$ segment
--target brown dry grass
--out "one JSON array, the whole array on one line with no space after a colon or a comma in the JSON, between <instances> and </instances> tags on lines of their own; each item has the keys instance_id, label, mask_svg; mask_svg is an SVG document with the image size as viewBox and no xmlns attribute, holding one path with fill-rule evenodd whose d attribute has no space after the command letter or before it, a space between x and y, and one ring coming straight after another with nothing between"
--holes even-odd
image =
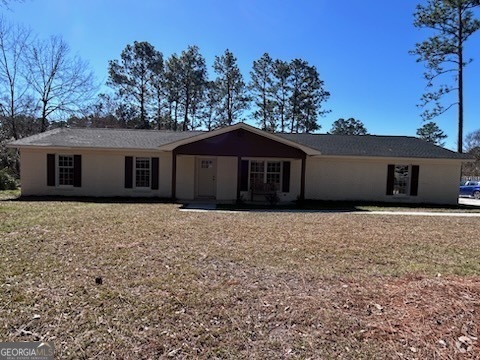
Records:
<instances>
[{"instance_id":1,"label":"brown dry grass","mask_svg":"<svg viewBox=\"0 0 480 360\"><path fill-rule=\"evenodd\" d=\"M204 213L180 212L177 206L165 204L114 204L63 202L28 202L0 201L0 341L46 340L55 342L59 359L154 359L158 358L323 359L433 359L478 358L480 349L477 341L480 305L480 240L478 234L480 218L439 218L356 215L345 213L290 213L286 212ZM94 282L99 275L104 280L101 286Z\"/></svg>"}]
</instances>

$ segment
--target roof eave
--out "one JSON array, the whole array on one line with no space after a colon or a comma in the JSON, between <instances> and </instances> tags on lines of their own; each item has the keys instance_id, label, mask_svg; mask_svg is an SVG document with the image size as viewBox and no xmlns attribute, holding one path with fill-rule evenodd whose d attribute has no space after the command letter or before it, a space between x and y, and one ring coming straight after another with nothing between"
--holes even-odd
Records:
<instances>
[{"instance_id":1,"label":"roof eave","mask_svg":"<svg viewBox=\"0 0 480 360\"><path fill-rule=\"evenodd\" d=\"M144 148L122 147L103 147L81 146L76 146L42 145L24 145L26 144L20 145L15 145L7 144L7 147L12 148L22 149L55 150L77 150L81 149L81 150L104 151L140 151L145 152L160 151L164 152L164 150L160 150L156 147L150 148Z\"/></svg>"},{"instance_id":2,"label":"roof eave","mask_svg":"<svg viewBox=\"0 0 480 360\"><path fill-rule=\"evenodd\" d=\"M377 155L379 156L371 155L341 155L323 154L321 155L314 155L313 158L343 158L347 159L352 158L358 158L375 160L376 159L394 159L403 160L401 159L410 160L415 159L419 160L448 161L463 162L461 163L475 161L475 159L465 158L460 158L438 157L425 157L403 156L398 156L390 155L392 156Z\"/></svg>"}]
</instances>

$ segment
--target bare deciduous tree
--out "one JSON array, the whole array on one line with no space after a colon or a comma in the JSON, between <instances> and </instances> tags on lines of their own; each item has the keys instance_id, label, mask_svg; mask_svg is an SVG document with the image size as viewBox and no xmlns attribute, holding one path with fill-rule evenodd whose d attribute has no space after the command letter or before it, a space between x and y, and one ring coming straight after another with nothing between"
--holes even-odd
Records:
<instances>
[{"instance_id":1,"label":"bare deciduous tree","mask_svg":"<svg viewBox=\"0 0 480 360\"><path fill-rule=\"evenodd\" d=\"M71 116L81 111L87 101L92 99L96 89L93 72L89 68L88 64L77 55L71 56L69 47L62 38L53 35L48 41L38 41L30 47L27 59L27 80L38 99L41 122L41 131L46 131L49 119L55 120L55 116L67 114Z\"/></svg>"},{"instance_id":2,"label":"bare deciduous tree","mask_svg":"<svg viewBox=\"0 0 480 360\"><path fill-rule=\"evenodd\" d=\"M5 123L8 136L18 139L19 135L16 122L16 118L20 113L24 114L28 112L28 108L31 103L27 93L28 86L21 74L23 70L24 61L31 37L31 30L18 25L13 25L0 18L0 82L1 96L0 111Z\"/></svg>"}]
</instances>

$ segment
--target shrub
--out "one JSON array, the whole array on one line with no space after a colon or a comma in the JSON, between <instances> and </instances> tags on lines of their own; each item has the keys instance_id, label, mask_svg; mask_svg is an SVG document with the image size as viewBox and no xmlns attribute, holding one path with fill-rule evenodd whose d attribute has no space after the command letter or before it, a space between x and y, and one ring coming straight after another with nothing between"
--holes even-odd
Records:
<instances>
[{"instance_id":1,"label":"shrub","mask_svg":"<svg viewBox=\"0 0 480 360\"><path fill-rule=\"evenodd\" d=\"M17 184L16 179L6 170L8 169L0 169L0 190L14 190L17 188Z\"/></svg>"},{"instance_id":2,"label":"shrub","mask_svg":"<svg viewBox=\"0 0 480 360\"><path fill-rule=\"evenodd\" d=\"M269 202L270 206L274 206L277 205L280 200L280 198L276 191L274 191L274 192L266 194L265 197L268 202Z\"/></svg>"}]
</instances>

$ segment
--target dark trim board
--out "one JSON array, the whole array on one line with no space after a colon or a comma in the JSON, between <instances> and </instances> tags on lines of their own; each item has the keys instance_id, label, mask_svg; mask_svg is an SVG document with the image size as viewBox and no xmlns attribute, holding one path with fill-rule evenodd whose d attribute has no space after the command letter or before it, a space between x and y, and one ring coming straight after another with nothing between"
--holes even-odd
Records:
<instances>
[{"instance_id":1,"label":"dark trim board","mask_svg":"<svg viewBox=\"0 0 480 360\"><path fill-rule=\"evenodd\" d=\"M47 154L47 186L55 186L56 184L56 173L55 175L56 169L56 158L55 154Z\"/></svg>"},{"instance_id":2,"label":"dark trim board","mask_svg":"<svg viewBox=\"0 0 480 360\"><path fill-rule=\"evenodd\" d=\"M131 156L126 156L125 159L125 178L124 182L125 188L129 189L133 188L133 157Z\"/></svg>"},{"instance_id":3,"label":"dark trim board","mask_svg":"<svg viewBox=\"0 0 480 360\"><path fill-rule=\"evenodd\" d=\"M151 189L154 190L158 190L159 188L159 158L157 157L152 157L151 160Z\"/></svg>"},{"instance_id":4,"label":"dark trim board","mask_svg":"<svg viewBox=\"0 0 480 360\"><path fill-rule=\"evenodd\" d=\"M73 186L76 187L81 187L82 185L82 156L80 155L74 155L74 169Z\"/></svg>"},{"instance_id":5,"label":"dark trim board","mask_svg":"<svg viewBox=\"0 0 480 360\"><path fill-rule=\"evenodd\" d=\"M411 176L410 191L410 195L412 196L416 196L418 195L419 175L419 166L417 165L412 165L411 168L412 172Z\"/></svg>"}]
</instances>

